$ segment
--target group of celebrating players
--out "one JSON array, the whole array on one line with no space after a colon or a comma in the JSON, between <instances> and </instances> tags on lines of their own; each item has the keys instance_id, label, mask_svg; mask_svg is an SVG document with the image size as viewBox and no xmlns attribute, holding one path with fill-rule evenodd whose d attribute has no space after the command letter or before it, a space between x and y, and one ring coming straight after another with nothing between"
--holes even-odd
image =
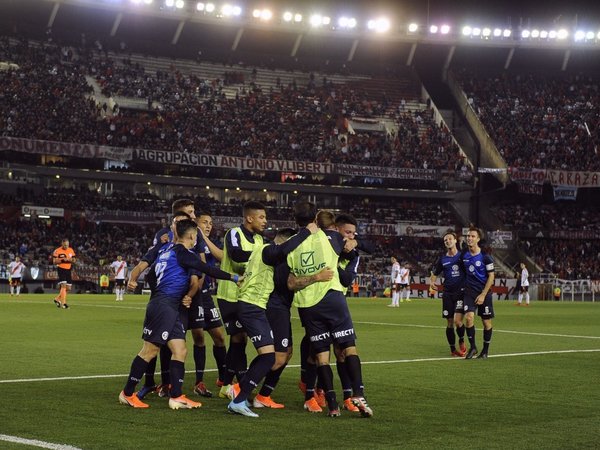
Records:
<instances>
[{"instance_id":1,"label":"group of celebrating players","mask_svg":"<svg viewBox=\"0 0 600 450\"><path fill-rule=\"evenodd\" d=\"M118 400L123 404L138 408L148 408L143 398L153 391L168 399L170 409L199 408L201 403L187 398L182 392L187 350L185 343L186 330L192 330L196 379L194 392L205 397L212 396L203 379L206 356L203 330L207 330L214 342L213 351L218 370L219 397L230 398L228 411L249 417L259 417L251 408L284 408L283 404L275 402L271 396L292 353L291 307L296 305L305 333L300 348L302 370L299 385L305 396L304 409L315 414L326 409L329 417L340 416L340 408L333 385L333 372L330 366L330 351L333 347L344 396L342 408L369 418L374 414L364 397L361 364L355 344L356 337L345 294L355 277L359 261L358 249L372 253L372 244L356 238L356 220L350 215L319 211L310 201L295 204L294 213L298 230L286 228L278 230L273 242L267 242L263 235L267 222L265 208L261 203L250 201L243 206L243 223L225 233L223 249L218 248L210 239L212 224L210 213L205 211L196 213L192 199L180 199L173 202L171 226L158 232L153 246L131 272L127 288L135 289L140 274L149 267L147 280L152 292L146 311L142 335L143 347L132 361L130 373ZM246 344L249 339L258 353L248 366L246 358ZM209 291L211 278L218 279L217 308ZM161 365L161 383L157 385L154 379L157 358ZM134 390L145 374L144 386L138 391ZM260 386L259 392L250 403L249 396ZM225 347L225 333L230 336L229 347ZM220 270L214 266L219 260Z\"/></svg>"}]
</instances>

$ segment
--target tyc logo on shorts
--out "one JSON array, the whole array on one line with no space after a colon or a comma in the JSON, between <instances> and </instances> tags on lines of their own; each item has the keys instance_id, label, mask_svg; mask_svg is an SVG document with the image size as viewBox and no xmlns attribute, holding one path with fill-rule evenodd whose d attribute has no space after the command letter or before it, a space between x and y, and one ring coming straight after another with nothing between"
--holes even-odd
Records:
<instances>
[{"instance_id":1,"label":"tyc logo on shorts","mask_svg":"<svg viewBox=\"0 0 600 450\"><path fill-rule=\"evenodd\" d=\"M260 342L262 339L262 335L258 335L254 336L250 336L250 340L254 343L255 342Z\"/></svg>"},{"instance_id":2,"label":"tyc logo on shorts","mask_svg":"<svg viewBox=\"0 0 600 450\"><path fill-rule=\"evenodd\" d=\"M153 330L149 329L145 327L144 326L143 333L145 335L146 335L150 336L153 332Z\"/></svg>"}]
</instances>

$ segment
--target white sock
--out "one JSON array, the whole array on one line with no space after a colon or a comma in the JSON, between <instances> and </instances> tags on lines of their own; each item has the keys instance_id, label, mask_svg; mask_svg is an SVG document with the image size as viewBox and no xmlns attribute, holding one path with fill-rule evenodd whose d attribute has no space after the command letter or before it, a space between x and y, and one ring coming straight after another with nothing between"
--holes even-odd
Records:
<instances>
[{"instance_id":1,"label":"white sock","mask_svg":"<svg viewBox=\"0 0 600 450\"><path fill-rule=\"evenodd\" d=\"M10 288L10 294L13 295L14 295L14 286L11 285Z\"/></svg>"},{"instance_id":2,"label":"white sock","mask_svg":"<svg viewBox=\"0 0 600 450\"><path fill-rule=\"evenodd\" d=\"M16 295L20 295L21 286L20 285L16 287Z\"/></svg>"},{"instance_id":3,"label":"white sock","mask_svg":"<svg viewBox=\"0 0 600 450\"><path fill-rule=\"evenodd\" d=\"M525 295L526 304L529 304L530 300L530 297L528 291Z\"/></svg>"},{"instance_id":4,"label":"white sock","mask_svg":"<svg viewBox=\"0 0 600 450\"><path fill-rule=\"evenodd\" d=\"M394 306L398 304L398 293L395 291L393 291L392 296L392 305Z\"/></svg>"},{"instance_id":5,"label":"white sock","mask_svg":"<svg viewBox=\"0 0 600 450\"><path fill-rule=\"evenodd\" d=\"M522 297L523 297L522 293L519 293L518 296L518 303L521 304L522 302Z\"/></svg>"}]
</instances>

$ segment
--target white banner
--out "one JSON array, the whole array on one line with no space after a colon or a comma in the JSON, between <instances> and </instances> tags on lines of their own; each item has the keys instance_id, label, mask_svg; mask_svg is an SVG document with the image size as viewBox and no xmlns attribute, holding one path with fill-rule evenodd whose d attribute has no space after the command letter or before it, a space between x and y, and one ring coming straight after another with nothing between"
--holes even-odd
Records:
<instances>
[{"instance_id":1,"label":"white banner","mask_svg":"<svg viewBox=\"0 0 600 450\"><path fill-rule=\"evenodd\" d=\"M22 215L35 215L39 217L43 215L53 217L64 217L64 209L62 208L40 206L22 205Z\"/></svg>"}]
</instances>

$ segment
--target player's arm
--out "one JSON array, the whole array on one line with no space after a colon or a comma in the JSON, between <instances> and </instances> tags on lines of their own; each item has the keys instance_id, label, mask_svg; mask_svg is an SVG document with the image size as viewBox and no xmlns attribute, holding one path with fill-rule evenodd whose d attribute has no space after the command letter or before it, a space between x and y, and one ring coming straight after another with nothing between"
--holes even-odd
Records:
<instances>
[{"instance_id":1,"label":"player's arm","mask_svg":"<svg viewBox=\"0 0 600 450\"><path fill-rule=\"evenodd\" d=\"M356 277L359 263L360 263L360 258L357 253L354 258L350 260L347 266L343 269L340 267L338 267L338 271L340 282L344 287L350 287Z\"/></svg>"},{"instance_id":2,"label":"player's arm","mask_svg":"<svg viewBox=\"0 0 600 450\"><path fill-rule=\"evenodd\" d=\"M188 308L191 306L192 300L194 296L198 291L201 285L199 276L193 270L190 276L190 280L188 292L183 296L182 303L184 307Z\"/></svg>"},{"instance_id":3,"label":"player's arm","mask_svg":"<svg viewBox=\"0 0 600 450\"><path fill-rule=\"evenodd\" d=\"M136 289L137 285L137 281L142 272L147 269L150 265L149 261L142 260L137 264L131 272L127 285L127 288L132 291Z\"/></svg>"},{"instance_id":4,"label":"player's arm","mask_svg":"<svg viewBox=\"0 0 600 450\"><path fill-rule=\"evenodd\" d=\"M263 249L262 256L263 262L268 265L275 266L280 263L284 262L287 255L294 250L307 238L312 234L318 232L318 227L313 222L281 244L270 244Z\"/></svg>"},{"instance_id":5,"label":"player's arm","mask_svg":"<svg viewBox=\"0 0 600 450\"><path fill-rule=\"evenodd\" d=\"M227 249L229 255L232 260L238 263L242 263L248 261L252 252L243 250L241 246L241 239L239 235L240 231L233 229L226 234L225 245Z\"/></svg>"},{"instance_id":6,"label":"player's arm","mask_svg":"<svg viewBox=\"0 0 600 450\"><path fill-rule=\"evenodd\" d=\"M221 249L211 241L209 237L204 235L201 230L199 231L202 233L202 237L208 248L211 254L220 262L222 261L224 254L223 250Z\"/></svg>"},{"instance_id":7,"label":"player's arm","mask_svg":"<svg viewBox=\"0 0 600 450\"><path fill-rule=\"evenodd\" d=\"M344 249L345 242L343 238L339 232L332 230L324 230L324 232L327 236L331 245L336 253L336 254L340 255Z\"/></svg>"},{"instance_id":8,"label":"player's arm","mask_svg":"<svg viewBox=\"0 0 600 450\"><path fill-rule=\"evenodd\" d=\"M178 263L184 268L193 269L199 272L201 272L217 279L232 281L237 283L242 279L238 274L231 274L215 267L210 266L202 261L199 256L187 250L181 246L176 246L176 255Z\"/></svg>"},{"instance_id":9,"label":"player's arm","mask_svg":"<svg viewBox=\"0 0 600 450\"><path fill-rule=\"evenodd\" d=\"M287 283L288 289L295 292L305 288L306 287L317 282L330 281L334 275L334 271L328 267L327 267L318 273L310 276L302 277L297 277L292 274L289 275Z\"/></svg>"},{"instance_id":10,"label":"player's arm","mask_svg":"<svg viewBox=\"0 0 600 450\"><path fill-rule=\"evenodd\" d=\"M441 259L438 259L435 265L431 270L430 275L430 284L429 289L432 290L437 290L436 282L437 278L438 275L442 272L443 268L442 264Z\"/></svg>"},{"instance_id":11,"label":"player's arm","mask_svg":"<svg viewBox=\"0 0 600 450\"><path fill-rule=\"evenodd\" d=\"M477 297L475 302L477 305L482 304L485 300L486 296L489 292L494 283L495 278L494 265L493 259L488 255L484 255L483 262L486 268L486 273L487 271L488 278L484 287L481 293Z\"/></svg>"},{"instance_id":12,"label":"player's arm","mask_svg":"<svg viewBox=\"0 0 600 450\"><path fill-rule=\"evenodd\" d=\"M362 237L361 237L356 236L355 239L357 243L357 249L369 254L372 254L376 252L376 247L374 243L367 239Z\"/></svg>"}]
</instances>

